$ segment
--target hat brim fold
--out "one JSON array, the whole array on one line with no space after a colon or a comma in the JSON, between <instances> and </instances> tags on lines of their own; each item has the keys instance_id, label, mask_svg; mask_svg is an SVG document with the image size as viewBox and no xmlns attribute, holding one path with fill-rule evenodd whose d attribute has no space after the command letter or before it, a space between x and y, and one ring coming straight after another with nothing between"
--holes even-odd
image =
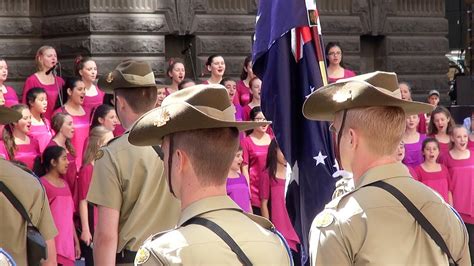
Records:
<instances>
[{"instance_id":1,"label":"hat brim fold","mask_svg":"<svg viewBox=\"0 0 474 266\"><path fill-rule=\"evenodd\" d=\"M2 106L0 106L0 124L7 124L11 123L16 122L21 119L22 115L18 112L12 109Z\"/></svg>"},{"instance_id":2,"label":"hat brim fold","mask_svg":"<svg viewBox=\"0 0 474 266\"><path fill-rule=\"evenodd\" d=\"M128 139L131 144L139 146L147 146L160 145L164 136L174 133L179 132L201 129L224 128L236 128L240 131L244 131L271 124L271 122L267 121L258 122L252 121L227 121L216 118L204 113L195 107L185 102L174 103L161 107L156 108L143 115L136 121L131 130Z\"/></svg>"},{"instance_id":3,"label":"hat brim fold","mask_svg":"<svg viewBox=\"0 0 474 266\"><path fill-rule=\"evenodd\" d=\"M306 100L303 105L303 114L307 119L323 121L333 121L336 113L341 110L377 106L390 106L402 108L407 116L417 114L431 112L435 107L429 104L404 100L397 97L390 93L390 91L373 86L366 82L362 81L350 80L351 81L329 84L313 92Z\"/></svg>"}]
</instances>

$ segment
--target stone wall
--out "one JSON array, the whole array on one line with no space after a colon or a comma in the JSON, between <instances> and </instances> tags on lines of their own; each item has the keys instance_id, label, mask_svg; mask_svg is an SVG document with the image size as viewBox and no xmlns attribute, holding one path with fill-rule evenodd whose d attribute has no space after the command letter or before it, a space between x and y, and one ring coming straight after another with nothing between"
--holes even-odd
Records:
<instances>
[{"instance_id":1,"label":"stone wall","mask_svg":"<svg viewBox=\"0 0 474 266\"><path fill-rule=\"evenodd\" d=\"M0 0L0 55L7 58L10 71L9 82L20 92L24 78L35 71L34 56L37 48L44 44L56 46L65 76L71 73L73 58L79 54L92 55L98 63L100 73L107 72L123 59L132 57L150 61L158 77L165 79L165 71L169 57L182 57L186 59L187 75L192 78L190 57L180 54L191 43L192 60L199 78L207 75L203 65L208 56L214 53L222 54L226 60L227 69L226 74L235 77L239 76L243 59L251 51L251 36L253 32L257 7L256 0L62 0ZM446 78L447 60L443 55L449 50L446 36L448 25L444 15L444 0L317 0L320 11L324 41L340 41L345 51L345 61L348 67L360 73L377 69L397 72L401 79L411 82L414 86L415 98L422 98L428 89L438 89L443 92L447 91Z\"/></svg>"}]
</instances>

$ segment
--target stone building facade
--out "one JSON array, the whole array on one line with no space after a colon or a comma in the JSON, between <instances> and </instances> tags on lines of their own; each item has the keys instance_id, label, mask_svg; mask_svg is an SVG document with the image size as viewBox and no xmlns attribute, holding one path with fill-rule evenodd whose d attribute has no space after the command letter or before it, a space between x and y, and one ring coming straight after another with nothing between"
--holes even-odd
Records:
<instances>
[{"instance_id":1,"label":"stone building facade","mask_svg":"<svg viewBox=\"0 0 474 266\"><path fill-rule=\"evenodd\" d=\"M35 71L34 56L37 48L44 44L53 45L57 50L64 74L71 73L73 58L79 54L92 55L98 64L100 73L107 72L123 59L132 57L150 61L158 77L164 78L168 59L172 57L186 58L187 77L193 77L192 65L198 78L205 75L204 61L211 54L218 53L224 56L227 67L226 74L238 78L244 57L250 54L257 7L257 0L0 0L0 55L9 60L9 81L20 93L23 80ZM448 24L444 16L444 0L316 0L320 12L324 41L341 41L345 54L344 59L348 67L359 73L375 70L396 71L402 79L413 83L415 98L423 98L428 89L438 89L443 92L447 91L447 80L446 75L448 62L444 55L448 50ZM190 47L191 53L181 54L186 47Z\"/></svg>"}]
</instances>

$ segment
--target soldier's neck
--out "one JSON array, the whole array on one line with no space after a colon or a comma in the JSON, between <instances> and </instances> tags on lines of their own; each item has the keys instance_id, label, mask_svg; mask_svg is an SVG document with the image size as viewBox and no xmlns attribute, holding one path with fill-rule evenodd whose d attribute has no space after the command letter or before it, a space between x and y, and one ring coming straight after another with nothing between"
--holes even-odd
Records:
<instances>
[{"instance_id":1,"label":"soldier's neck","mask_svg":"<svg viewBox=\"0 0 474 266\"><path fill-rule=\"evenodd\" d=\"M205 198L219 196L223 196L227 195L225 182L224 185L218 186L200 186L199 188L193 187L188 187L184 189L181 194L180 201L181 199L181 210L183 210L190 205L195 202L201 200Z\"/></svg>"}]
</instances>

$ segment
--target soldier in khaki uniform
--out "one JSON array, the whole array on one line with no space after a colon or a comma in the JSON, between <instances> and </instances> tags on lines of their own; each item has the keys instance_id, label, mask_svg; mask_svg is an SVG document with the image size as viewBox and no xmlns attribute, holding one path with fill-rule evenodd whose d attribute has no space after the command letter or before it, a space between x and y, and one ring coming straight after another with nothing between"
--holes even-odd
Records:
<instances>
[{"instance_id":1,"label":"soldier in khaki uniform","mask_svg":"<svg viewBox=\"0 0 474 266\"><path fill-rule=\"evenodd\" d=\"M177 229L150 237L140 249L135 260L135 265L168 265L172 264L193 265L250 265L289 265L291 260L284 242L274 231L274 226L264 218L245 213L226 195L226 179L229 168L239 145L239 130L246 130L267 124L269 122L236 122L234 116L235 109L229 100L224 87L220 85L197 85L177 92L167 97L159 108L153 110L139 119L132 129L129 138L130 142L135 145L156 145L162 143L164 154L165 170L168 175L170 189L181 202L181 215ZM232 251L230 241L225 242L214 230L219 227L234 241L237 252ZM198 223L205 221L207 225Z\"/></svg>"},{"instance_id":2,"label":"soldier in khaki uniform","mask_svg":"<svg viewBox=\"0 0 474 266\"><path fill-rule=\"evenodd\" d=\"M416 220L402 203L400 195L393 196L385 184L396 188L414 204L414 209L420 211L434 227L444 241L453 260L460 265L470 265L467 232L461 220L444 200L429 188L411 177L407 168L396 160L394 155L405 131L405 116L432 111L433 107L426 104L402 100L398 91L398 82L395 73L375 72L340 81L321 88L310 95L303 106L303 113L308 119L317 120L334 121L332 127L337 137L337 148L343 168L353 173L355 189L335 199L326 205L326 209L315 217L310 234L310 249L311 265L448 265L448 257Z\"/></svg>"},{"instance_id":3,"label":"soldier in khaki uniform","mask_svg":"<svg viewBox=\"0 0 474 266\"><path fill-rule=\"evenodd\" d=\"M0 179L18 200L28 213L33 224L39 231L45 240L48 247L48 260L42 265L57 265L54 237L58 234L54 223L49 206L48 199L42 186L38 179L6 160L0 158ZM16 209L4 195L0 191L0 212L1 216L0 227L0 247L10 254L18 265L27 265L27 256L26 235L27 223ZM17 121L21 118L21 114L6 107L0 107L0 124L6 124Z\"/></svg>"},{"instance_id":4,"label":"soldier in khaki uniform","mask_svg":"<svg viewBox=\"0 0 474 266\"><path fill-rule=\"evenodd\" d=\"M128 131L124 135L112 140L102 149L97 153L92 180L87 199L98 206L98 222L93 241L94 261L96 265L132 265L136 252L145 239L155 232L170 229L177 223L179 216L179 203L168 190L166 179L163 174L163 162L152 147L139 147L131 145L128 141ZM99 85L105 92L114 92L116 111L124 127L129 128L144 113L152 109L156 101L156 87L155 78L151 68L146 62L129 60L121 63L114 70L99 81Z\"/></svg>"}]
</instances>

